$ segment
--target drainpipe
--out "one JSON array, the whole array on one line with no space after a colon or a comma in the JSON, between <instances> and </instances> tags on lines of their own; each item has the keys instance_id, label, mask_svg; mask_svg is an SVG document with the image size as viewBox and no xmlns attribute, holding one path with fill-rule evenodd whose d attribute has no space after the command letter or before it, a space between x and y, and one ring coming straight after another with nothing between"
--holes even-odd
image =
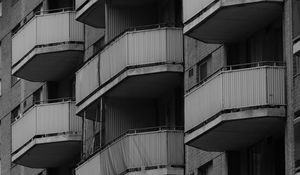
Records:
<instances>
[{"instance_id":1,"label":"drainpipe","mask_svg":"<svg viewBox=\"0 0 300 175\"><path fill-rule=\"evenodd\" d=\"M287 107L286 112L285 135L285 174L288 175L294 175L295 164L294 155L294 119L293 100L293 96L292 92L293 86L293 53L292 48L293 44L292 37L292 0L285 0L284 2L283 21L283 56L286 63L287 70L286 71L286 97Z\"/></svg>"}]
</instances>

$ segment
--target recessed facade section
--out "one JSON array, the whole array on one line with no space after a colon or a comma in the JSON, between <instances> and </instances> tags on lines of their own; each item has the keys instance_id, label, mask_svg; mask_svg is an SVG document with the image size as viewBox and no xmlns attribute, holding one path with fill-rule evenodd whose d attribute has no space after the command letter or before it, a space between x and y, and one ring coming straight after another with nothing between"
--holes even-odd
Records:
<instances>
[{"instance_id":1,"label":"recessed facade section","mask_svg":"<svg viewBox=\"0 0 300 175\"><path fill-rule=\"evenodd\" d=\"M124 174L128 175L139 174L161 174L165 175L169 174L180 175L184 175L184 155L183 132L184 131L163 129L161 130L144 132L138 131L131 131L115 140L86 160L76 168L76 175L99 175Z\"/></svg>"},{"instance_id":2,"label":"recessed facade section","mask_svg":"<svg viewBox=\"0 0 300 175\"><path fill-rule=\"evenodd\" d=\"M23 79L36 82L51 81L55 81L60 80L72 73L74 73L82 61L84 46L84 25L76 21L75 20L75 12L67 11L68 12L50 13L37 15L29 21L16 33L12 36L12 74Z\"/></svg>"},{"instance_id":3,"label":"recessed facade section","mask_svg":"<svg viewBox=\"0 0 300 175\"><path fill-rule=\"evenodd\" d=\"M33 168L47 168L56 167L73 163L80 154L81 138L81 119L75 115L75 102L69 101L64 102L35 105L27 111L17 120L12 125L12 162L21 165Z\"/></svg>"},{"instance_id":4,"label":"recessed facade section","mask_svg":"<svg viewBox=\"0 0 300 175\"><path fill-rule=\"evenodd\" d=\"M281 16L282 12L283 2L282 0L249 0L251 1L237 0L234 1L230 0L206 0L202 1L194 0L183 0L183 21L185 25L184 30L184 34L193 38L210 43L222 43L235 42L244 38L251 36L254 32L258 31Z\"/></svg>"},{"instance_id":5,"label":"recessed facade section","mask_svg":"<svg viewBox=\"0 0 300 175\"><path fill-rule=\"evenodd\" d=\"M283 128L285 116L285 82L284 84L285 68L282 66L257 66L257 67L233 70L222 70L214 75L201 85L195 88L185 96L185 143L191 146L210 151L216 151L239 150L253 144L259 140L271 136L277 136Z\"/></svg>"},{"instance_id":6,"label":"recessed facade section","mask_svg":"<svg viewBox=\"0 0 300 175\"><path fill-rule=\"evenodd\" d=\"M129 95L132 97L142 97L146 95L154 97L160 95L159 93L166 88L180 84L183 70L182 30L178 28L168 27L161 28L157 28L144 30L130 31L126 32L122 35L111 42L98 54L76 73L76 96L78 108L77 113L81 112L85 108L95 101L104 94L116 97L125 97Z\"/></svg>"}]
</instances>

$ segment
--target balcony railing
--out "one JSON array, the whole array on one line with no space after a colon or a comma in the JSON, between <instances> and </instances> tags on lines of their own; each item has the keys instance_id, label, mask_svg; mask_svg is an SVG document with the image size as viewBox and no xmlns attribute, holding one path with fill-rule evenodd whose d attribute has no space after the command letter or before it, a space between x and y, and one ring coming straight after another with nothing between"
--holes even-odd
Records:
<instances>
[{"instance_id":1,"label":"balcony railing","mask_svg":"<svg viewBox=\"0 0 300 175\"><path fill-rule=\"evenodd\" d=\"M94 175L99 174L104 175L117 174L121 174L129 171L130 170L141 171L141 168L159 167L172 166L183 167L184 163L184 156L183 133L182 131L176 130L163 129L155 131L146 130L143 132L131 132L126 134L112 142L103 148L97 153L88 159L83 162L76 170L76 175L82 175L87 174Z\"/></svg>"},{"instance_id":2,"label":"balcony railing","mask_svg":"<svg viewBox=\"0 0 300 175\"><path fill-rule=\"evenodd\" d=\"M66 12L52 13L37 15L29 21L20 29L18 31L12 38L12 65L15 66L19 62L36 47L40 47L70 42L78 42L82 43L84 40L83 29L83 25L75 21L75 13L71 11Z\"/></svg>"},{"instance_id":3,"label":"balcony railing","mask_svg":"<svg viewBox=\"0 0 300 175\"><path fill-rule=\"evenodd\" d=\"M76 99L80 102L99 87L110 81L126 70L141 67L163 64L181 64L183 61L182 29L171 27L158 27L160 28L148 29L134 30L126 32L115 39L104 48L100 53L96 55L76 73Z\"/></svg>"},{"instance_id":4,"label":"balcony railing","mask_svg":"<svg viewBox=\"0 0 300 175\"><path fill-rule=\"evenodd\" d=\"M47 103L35 105L30 109L23 114L23 116L12 124L12 153L14 154L25 146L33 139L41 137L44 137L48 135L52 135L73 134L81 134L81 119L75 115L75 102L71 101L64 101L66 102L51 103Z\"/></svg>"},{"instance_id":5,"label":"balcony railing","mask_svg":"<svg viewBox=\"0 0 300 175\"><path fill-rule=\"evenodd\" d=\"M238 69L239 65L235 69L232 67L227 67L224 69L211 76L204 82L189 92L185 97L185 131L191 130L198 125L207 121L212 117L227 110L235 110L243 108L266 106L280 106L285 105L285 86L284 82L285 70L284 66L272 66L256 63L257 67L250 66L250 68L244 68L243 66Z\"/></svg>"}]
</instances>

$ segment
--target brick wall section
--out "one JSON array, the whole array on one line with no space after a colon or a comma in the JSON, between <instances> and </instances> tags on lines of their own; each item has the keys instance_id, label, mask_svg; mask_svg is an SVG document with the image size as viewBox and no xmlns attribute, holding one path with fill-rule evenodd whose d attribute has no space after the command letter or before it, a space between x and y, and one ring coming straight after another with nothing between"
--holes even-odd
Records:
<instances>
[{"instance_id":1,"label":"brick wall section","mask_svg":"<svg viewBox=\"0 0 300 175\"><path fill-rule=\"evenodd\" d=\"M32 93L40 87L43 83L34 83L23 80L19 81L12 88L11 83L11 35L10 31L30 12L39 4L43 1L41 0L19 0L12 6L11 0L3 0L3 15L0 19L0 38L2 50L0 70L0 77L2 81L2 95L0 98L0 114L1 124L0 128L1 136L0 140L1 144L0 154L1 162L1 173L5 175L35 175L42 171L38 169L34 169L23 167L18 165L11 167L11 123L10 114L11 110L15 108L25 97Z\"/></svg>"},{"instance_id":2,"label":"brick wall section","mask_svg":"<svg viewBox=\"0 0 300 175\"><path fill-rule=\"evenodd\" d=\"M189 37L185 36L184 38L185 60L185 91L186 91L190 89L197 84L197 63L198 63L209 55L211 54L212 56L211 61L211 65L208 69L208 74L212 74L213 73L222 67L226 65L226 61L225 52L224 46L215 44L207 44ZM193 71L193 76L189 77L189 71Z\"/></svg>"}]
</instances>

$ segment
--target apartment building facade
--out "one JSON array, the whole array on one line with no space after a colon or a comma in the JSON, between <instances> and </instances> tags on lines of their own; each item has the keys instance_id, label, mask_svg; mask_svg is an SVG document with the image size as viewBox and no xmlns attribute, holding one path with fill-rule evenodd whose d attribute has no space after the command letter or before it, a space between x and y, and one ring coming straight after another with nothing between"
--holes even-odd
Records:
<instances>
[{"instance_id":1,"label":"apartment building facade","mask_svg":"<svg viewBox=\"0 0 300 175\"><path fill-rule=\"evenodd\" d=\"M0 0L0 71L1 95L0 99L1 139L0 157L1 161L1 173L6 175L72 175L104 175L121 174L136 175L140 174L163 175L171 174L182 175L266 175L297 174L299 163L299 118L298 101L299 39L299 3L295 0L251 0L247 1L237 0L128 0Z\"/></svg>"}]
</instances>

